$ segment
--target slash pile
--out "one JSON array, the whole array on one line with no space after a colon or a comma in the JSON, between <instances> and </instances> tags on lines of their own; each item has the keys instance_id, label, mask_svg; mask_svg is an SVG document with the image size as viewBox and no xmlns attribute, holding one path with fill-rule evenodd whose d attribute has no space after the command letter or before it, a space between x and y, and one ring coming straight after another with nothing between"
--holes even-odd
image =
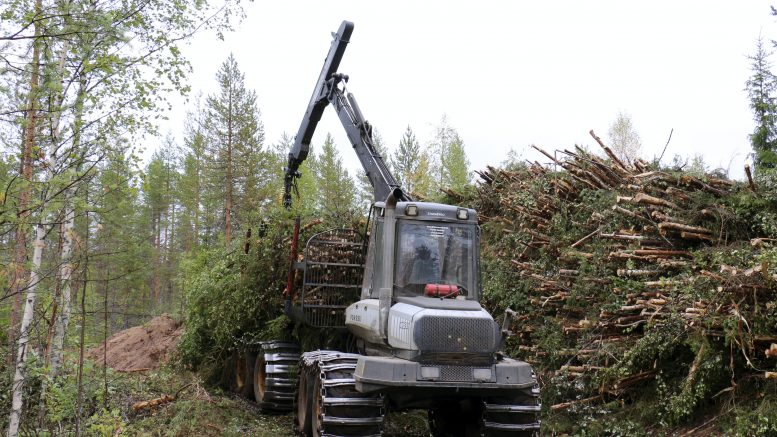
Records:
<instances>
[{"instance_id":1,"label":"slash pile","mask_svg":"<svg viewBox=\"0 0 777 437\"><path fill-rule=\"evenodd\" d=\"M535 365L541 376L551 430L565 432L591 428L603 434L629 433L627 423L638 423L641 429L684 426L704 418L707 424L749 434L750 423L730 413L738 402L752 401L756 407L775 399L777 343L777 191L771 185L774 178L740 183L715 174L661 168L640 160L631 163L621 160L591 131L592 136L603 150L604 158L580 147L551 154L537 147L551 162L550 167L535 161L477 172L482 180L472 201L479 211L484 231L484 286L487 303L497 310L509 306L520 313L511 328L519 334L508 343L513 352ZM603 416L624 415L619 425L603 425Z\"/></svg>"}]
</instances>

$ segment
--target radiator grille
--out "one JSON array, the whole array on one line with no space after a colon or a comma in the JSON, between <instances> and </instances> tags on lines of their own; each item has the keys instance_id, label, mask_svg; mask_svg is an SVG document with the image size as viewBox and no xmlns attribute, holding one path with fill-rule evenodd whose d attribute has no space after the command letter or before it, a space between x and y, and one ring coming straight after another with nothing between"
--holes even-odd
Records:
<instances>
[{"instance_id":1,"label":"radiator grille","mask_svg":"<svg viewBox=\"0 0 777 437\"><path fill-rule=\"evenodd\" d=\"M445 381L449 381L468 382L473 381L473 368L469 366L441 366L440 373L440 380Z\"/></svg>"},{"instance_id":2,"label":"radiator grille","mask_svg":"<svg viewBox=\"0 0 777 437\"><path fill-rule=\"evenodd\" d=\"M498 346L499 338L498 326L493 320L485 318L465 318L437 316L423 316L415 323L414 334L414 341L422 353L454 353L485 354L494 352Z\"/></svg>"}]
</instances>

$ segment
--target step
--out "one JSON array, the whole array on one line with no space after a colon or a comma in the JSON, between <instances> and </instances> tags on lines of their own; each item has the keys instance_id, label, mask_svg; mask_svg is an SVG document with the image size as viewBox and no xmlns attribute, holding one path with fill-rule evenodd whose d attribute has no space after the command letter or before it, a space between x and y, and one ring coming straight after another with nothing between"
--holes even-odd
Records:
<instances>
[{"instance_id":1,"label":"step","mask_svg":"<svg viewBox=\"0 0 777 437\"><path fill-rule=\"evenodd\" d=\"M330 397L323 397L322 401L324 405L333 406L351 405L356 406L368 406L383 407L383 400L380 398L352 398Z\"/></svg>"},{"instance_id":2,"label":"step","mask_svg":"<svg viewBox=\"0 0 777 437\"><path fill-rule=\"evenodd\" d=\"M535 413L541 411L541 406L537 405L506 405L490 404L486 403L485 408L487 412L505 412L528 413Z\"/></svg>"},{"instance_id":3,"label":"step","mask_svg":"<svg viewBox=\"0 0 777 437\"><path fill-rule=\"evenodd\" d=\"M371 417L339 417L324 415L322 415L322 421L324 424L347 425L381 425L383 422L383 416Z\"/></svg>"},{"instance_id":4,"label":"step","mask_svg":"<svg viewBox=\"0 0 777 437\"><path fill-rule=\"evenodd\" d=\"M485 428L488 429L510 431L516 431L539 430L540 428L540 422L537 422L525 424L514 424L500 423L485 421L484 424Z\"/></svg>"}]
</instances>

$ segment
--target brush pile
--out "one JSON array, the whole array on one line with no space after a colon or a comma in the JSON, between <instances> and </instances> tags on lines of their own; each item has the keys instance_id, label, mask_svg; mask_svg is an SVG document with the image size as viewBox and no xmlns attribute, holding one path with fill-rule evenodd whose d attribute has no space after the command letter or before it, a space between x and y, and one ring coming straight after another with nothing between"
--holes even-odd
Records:
<instances>
[{"instance_id":1,"label":"brush pile","mask_svg":"<svg viewBox=\"0 0 777 437\"><path fill-rule=\"evenodd\" d=\"M487 303L496 309L510 306L521 314L513 322L512 352L535 365L541 376L548 415L567 415L572 425L555 428L563 432L596 428L597 418L626 413L618 428L599 428L598 433L628 433L627 423L650 427L682 426L711 415L710 425L725 417L738 399L764 403L775 390L775 364L777 360L777 193L769 179L738 183L719 175L664 169L640 160L624 163L591 131L604 153L600 156L577 146L554 154L536 148L550 160L550 166L532 162L478 172L482 181L472 202L479 211L484 230L484 280ZM729 426L747 426L730 419Z\"/></svg>"}]
</instances>

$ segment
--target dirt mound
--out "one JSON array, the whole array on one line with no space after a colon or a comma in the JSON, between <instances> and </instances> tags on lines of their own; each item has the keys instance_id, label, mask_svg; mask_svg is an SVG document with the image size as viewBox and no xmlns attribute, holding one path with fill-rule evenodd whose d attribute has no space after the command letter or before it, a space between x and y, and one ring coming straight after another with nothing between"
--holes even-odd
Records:
<instances>
[{"instance_id":1,"label":"dirt mound","mask_svg":"<svg viewBox=\"0 0 777 437\"><path fill-rule=\"evenodd\" d=\"M168 315L164 314L154 318L143 325L130 328L116 333L107 340L107 366L119 371L127 371L156 368L167 360L174 350L183 331L183 327ZM103 363L105 345L102 344L88 351L87 356L98 363Z\"/></svg>"}]
</instances>

